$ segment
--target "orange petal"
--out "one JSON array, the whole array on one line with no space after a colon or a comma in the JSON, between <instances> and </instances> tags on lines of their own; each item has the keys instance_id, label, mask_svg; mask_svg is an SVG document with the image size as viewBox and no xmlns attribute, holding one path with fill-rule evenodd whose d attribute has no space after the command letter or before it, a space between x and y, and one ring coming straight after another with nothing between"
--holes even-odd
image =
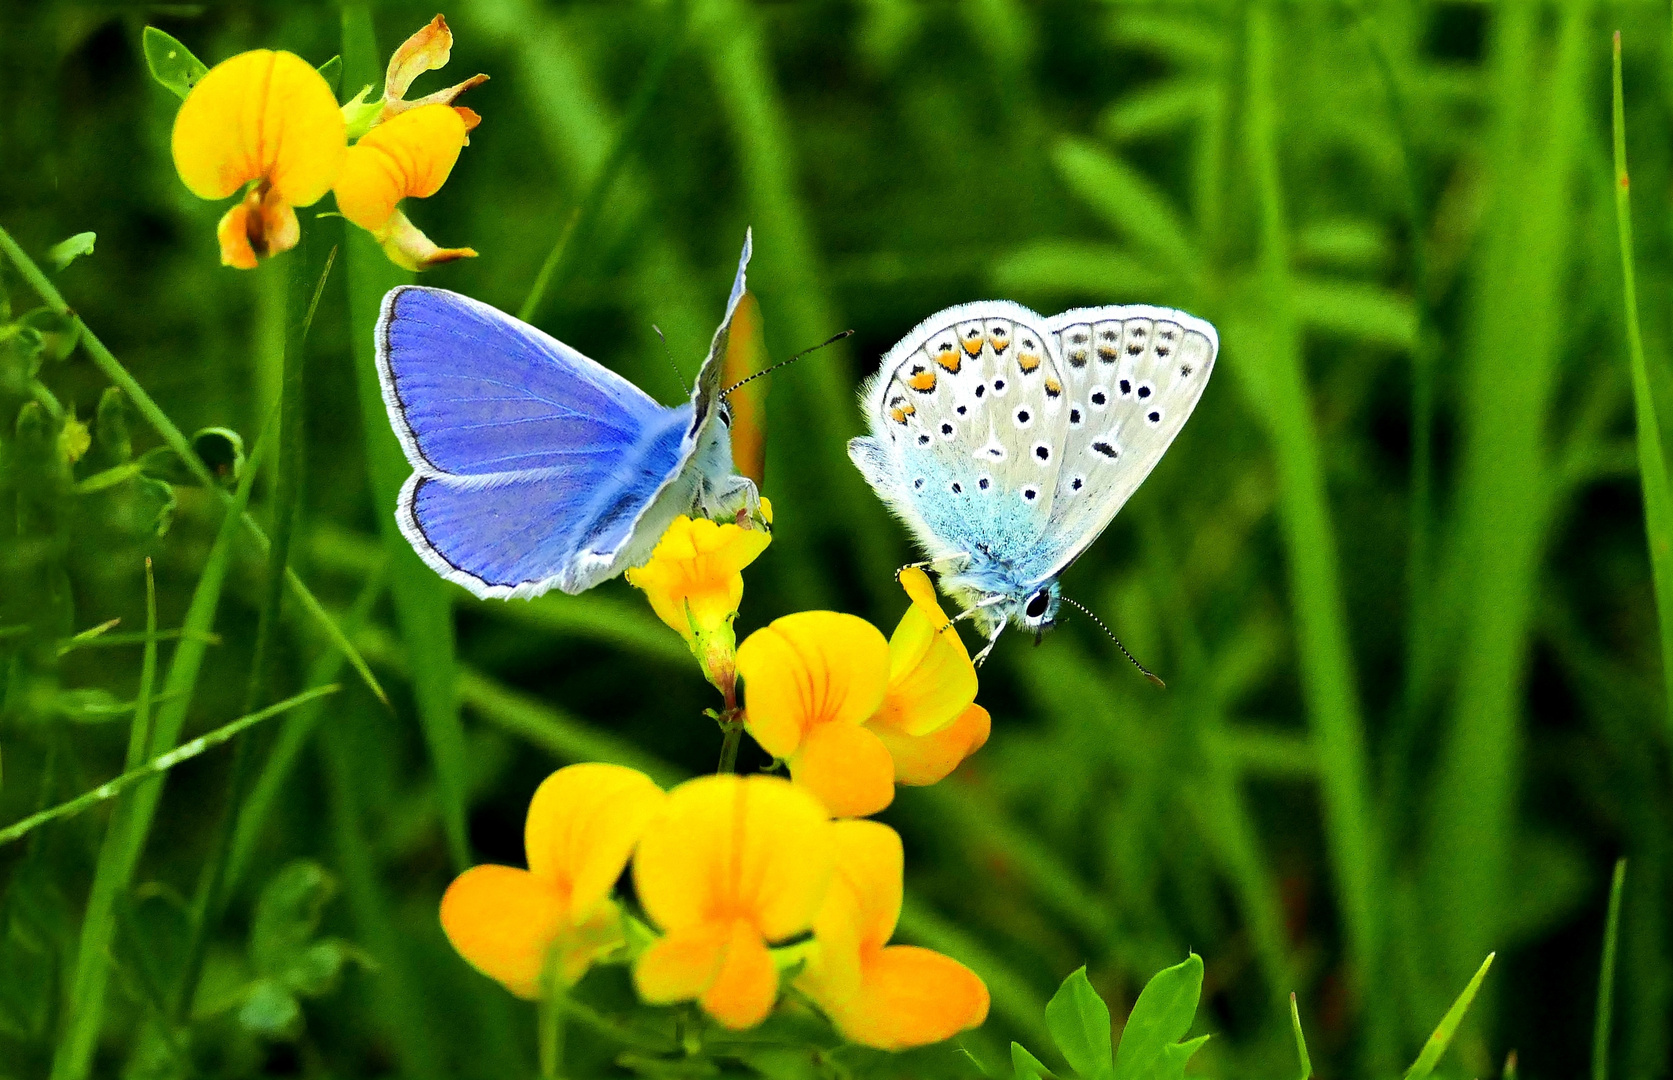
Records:
<instances>
[{"instance_id":1,"label":"orange petal","mask_svg":"<svg viewBox=\"0 0 1673 1080\"><path fill-rule=\"evenodd\" d=\"M633 861L634 880L643 909L658 926L669 932L709 923L718 915L753 920L761 935L774 942L807 930L830 882L834 858L828 842L829 820L819 802L787 781L775 777L718 775L688 781L671 791L663 811L645 832Z\"/></svg>"},{"instance_id":2,"label":"orange petal","mask_svg":"<svg viewBox=\"0 0 1673 1080\"><path fill-rule=\"evenodd\" d=\"M224 199L252 180L267 178L282 201L292 206L310 206L331 188L345 159L346 129L340 109L325 79L311 66L292 53L255 50L235 56L211 69L191 90L175 118L171 143L176 168L189 190L204 199Z\"/></svg>"},{"instance_id":3,"label":"orange petal","mask_svg":"<svg viewBox=\"0 0 1673 1080\"><path fill-rule=\"evenodd\" d=\"M453 38L443 16L439 13L431 22L410 36L393 53L386 72L385 100L397 100L403 98L413 81L425 72L441 68L448 62Z\"/></svg>"},{"instance_id":4,"label":"orange petal","mask_svg":"<svg viewBox=\"0 0 1673 1080\"><path fill-rule=\"evenodd\" d=\"M584 920L612 891L644 829L660 810L667 796L646 775L630 768L604 763L586 763L565 767L546 777L531 801L525 825L525 843L529 869L534 875L552 883L568 901L572 921Z\"/></svg>"},{"instance_id":5,"label":"orange petal","mask_svg":"<svg viewBox=\"0 0 1673 1080\"><path fill-rule=\"evenodd\" d=\"M894 766L887 748L869 728L838 723L824 723L810 729L797 752L789 760L789 768L795 783L813 793L835 818L864 817L886 808L894 797Z\"/></svg>"},{"instance_id":6,"label":"orange petal","mask_svg":"<svg viewBox=\"0 0 1673 1080\"><path fill-rule=\"evenodd\" d=\"M639 956L634 968L635 986L641 999L650 1004L666 1004L696 998L713 985L725 959L731 930L726 923L709 922L672 930L652 944Z\"/></svg>"},{"instance_id":7,"label":"orange petal","mask_svg":"<svg viewBox=\"0 0 1673 1080\"><path fill-rule=\"evenodd\" d=\"M984 745L990 735L991 721L988 711L980 705L972 703L952 724L926 735L910 736L896 728L874 722L868 726L884 744L893 759L896 782L909 785L927 785L936 783L951 773L962 761Z\"/></svg>"},{"instance_id":8,"label":"orange petal","mask_svg":"<svg viewBox=\"0 0 1673 1080\"><path fill-rule=\"evenodd\" d=\"M738 671L746 685L748 729L755 738L773 756L786 759L795 753L806 733L818 724L858 725L871 716L881 703L887 685L888 647L880 632L863 620L851 615L812 610L784 617L751 635L738 649Z\"/></svg>"},{"instance_id":9,"label":"orange petal","mask_svg":"<svg viewBox=\"0 0 1673 1080\"><path fill-rule=\"evenodd\" d=\"M464 121L454 109L444 105L431 105L410 110L374 127L347 151L334 187L339 210L353 223L376 234L390 220L398 203L406 197L423 198L434 194L447 179L467 138Z\"/></svg>"},{"instance_id":10,"label":"orange petal","mask_svg":"<svg viewBox=\"0 0 1673 1080\"><path fill-rule=\"evenodd\" d=\"M976 671L959 636L935 604L924 604L915 600L903 615L890 641L890 677L887 695L873 723L895 728L909 735L923 735L951 724L975 699L978 687Z\"/></svg>"},{"instance_id":11,"label":"orange petal","mask_svg":"<svg viewBox=\"0 0 1673 1080\"><path fill-rule=\"evenodd\" d=\"M706 1012L724 1026L736 1030L754 1027L763 1021L770 1012L777 998L778 974L772 957L759 932L740 919L732 924L720 970L714 981L699 997L699 1002Z\"/></svg>"},{"instance_id":12,"label":"orange petal","mask_svg":"<svg viewBox=\"0 0 1673 1080\"><path fill-rule=\"evenodd\" d=\"M898 1050L939 1042L983 1023L989 1010L989 994L984 982L967 967L939 953L913 946L891 946L873 955L866 964L861 991L848 1001L828 1010L834 1024L851 1041L879 1049Z\"/></svg>"},{"instance_id":13,"label":"orange petal","mask_svg":"<svg viewBox=\"0 0 1673 1080\"><path fill-rule=\"evenodd\" d=\"M831 1006L839 1005L861 990L862 958L882 949L894 931L901 905L904 860L901 839L893 829L878 822L851 820L833 823L831 836L837 855L837 873L813 926L818 947L797 984L815 1000Z\"/></svg>"},{"instance_id":14,"label":"orange petal","mask_svg":"<svg viewBox=\"0 0 1673 1080\"><path fill-rule=\"evenodd\" d=\"M258 260L251 239L252 214L256 212L245 202L241 202L228 209L217 225L217 233L223 265L240 269L255 269Z\"/></svg>"},{"instance_id":15,"label":"orange petal","mask_svg":"<svg viewBox=\"0 0 1673 1080\"><path fill-rule=\"evenodd\" d=\"M454 947L473 967L502 984L516 996L531 999L540 997L540 982L546 956L564 924L564 903L552 886L524 870L504 866L484 865L471 868L454 880L441 899L440 914L443 929Z\"/></svg>"}]
</instances>

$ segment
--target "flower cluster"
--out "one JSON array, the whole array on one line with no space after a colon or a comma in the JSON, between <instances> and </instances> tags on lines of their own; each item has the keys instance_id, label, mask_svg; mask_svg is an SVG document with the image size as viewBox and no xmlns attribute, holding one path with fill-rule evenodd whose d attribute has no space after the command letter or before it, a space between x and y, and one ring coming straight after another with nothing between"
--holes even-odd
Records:
<instances>
[{"instance_id":1,"label":"flower cluster","mask_svg":"<svg viewBox=\"0 0 1673 1080\"><path fill-rule=\"evenodd\" d=\"M201 198L218 201L242 191L242 197L222 218L217 229L223 265L252 269L261 258L291 249L301 238L296 208L310 206L332 191L342 216L372 234L392 261L413 271L476 254L469 248L439 248L398 209L403 199L433 196L447 179L480 116L470 109L452 104L461 93L487 79L482 74L412 102L404 97L418 75L446 64L453 39L441 15L398 47L389 64L382 98L368 103L369 87L340 107L324 75L292 53L262 49L245 52L216 65L193 84L176 116L171 141L175 166L187 188Z\"/></svg>"},{"instance_id":2,"label":"flower cluster","mask_svg":"<svg viewBox=\"0 0 1673 1080\"><path fill-rule=\"evenodd\" d=\"M891 803L896 784L933 784L987 740L990 717L977 703L976 669L922 570L902 571L909 604L890 638L851 614L812 610L778 619L736 645L733 627L743 592L742 571L768 548L772 534L757 528L681 517L666 531L647 563L627 574L664 622L682 635L726 703L717 715L732 751L744 731L788 770L790 777L731 775L733 753L723 750L723 771L662 791L641 773L616 765L582 764L560 770L539 787L525 828L528 870L482 865L457 878L442 901L441 918L448 937L466 960L522 997L564 992L595 962L629 963L640 1000L656 1006L691 1000L727 1029L753 1028L773 1012L785 977L849 1041L887 1051L938 1042L984 1022L990 1002L984 982L960 962L924 948L889 944L901 912L904 869L902 841L890 826L862 819ZM629 863L639 915L611 895L611 885Z\"/></svg>"},{"instance_id":3,"label":"flower cluster","mask_svg":"<svg viewBox=\"0 0 1673 1080\"><path fill-rule=\"evenodd\" d=\"M961 963L923 948L887 945L900 912L903 866L900 838L886 825L867 821L832 821L819 801L780 777L719 774L690 780L665 793L643 774L621 766L591 763L563 768L544 781L531 803L525 831L527 870L487 864L457 877L442 899L440 920L449 939L465 960L521 997L531 998L572 987L596 961L628 961L640 999L653 1005L694 1000L723 1027L742 1030L763 1022L780 996L781 969L806 959L794 983L848 1039L890 1051L939 1041L983 1022L990 1003L985 985ZM651 926L645 926L610 894L630 860L637 899ZM774 945L811 932L813 944Z\"/></svg>"}]
</instances>

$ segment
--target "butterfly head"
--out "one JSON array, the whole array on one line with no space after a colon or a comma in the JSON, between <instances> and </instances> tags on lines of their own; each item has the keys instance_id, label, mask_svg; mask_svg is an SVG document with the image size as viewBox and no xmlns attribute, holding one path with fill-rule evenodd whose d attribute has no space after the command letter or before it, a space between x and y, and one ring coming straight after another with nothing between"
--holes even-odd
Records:
<instances>
[{"instance_id":1,"label":"butterfly head","mask_svg":"<svg viewBox=\"0 0 1673 1080\"><path fill-rule=\"evenodd\" d=\"M1023 598L1019 608L1011 615L1011 621L1026 630L1034 633L1037 637L1055 625L1061 601L1061 589L1057 580L1053 579Z\"/></svg>"}]
</instances>

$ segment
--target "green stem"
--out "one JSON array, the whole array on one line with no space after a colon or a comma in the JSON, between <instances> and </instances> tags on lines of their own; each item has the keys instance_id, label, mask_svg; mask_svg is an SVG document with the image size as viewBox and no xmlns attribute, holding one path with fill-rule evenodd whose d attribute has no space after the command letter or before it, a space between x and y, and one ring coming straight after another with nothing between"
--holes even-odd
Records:
<instances>
[{"instance_id":1,"label":"green stem","mask_svg":"<svg viewBox=\"0 0 1673 1080\"><path fill-rule=\"evenodd\" d=\"M1607 1080L1609 1051L1612 1039L1613 1000L1621 908L1626 870L1626 859L1616 861L1613 873L1605 927L1597 997L1591 1067L1591 1080ZM1616 40L1616 60L1618 73L1619 53L1619 35L1617 31Z\"/></svg>"},{"instance_id":2,"label":"green stem","mask_svg":"<svg viewBox=\"0 0 1673 1080\"><path fill-rule=\"evenodd\" d=\"M539 1053L542 1080L562 1080L566 1030L567 996L556 975L555 965L549 965L546 992L542 997L540 1005L540 1030Z\"/></svg>"},{"instance_id":3,"label":"green stem","mask_svg":"<svg viewBox=\"0 0 1673 1080\"><path fill-rule=\"evenodd\" d=\"M167 753L156 757L96 788L66 802L31 815L0 831L0 845L14 842L45 823L76 814L97 804L119 796L141 782L160 775L176 766L224 743L265 720L337 691L339 687L332 685L310 690L234 720Z\"/></svg>"},{"instance_id":4,"label":"green stem","mask_svg":"<svg viewBox=\"0 0 1673 1080\"><path fill-rule=\"evenodd\" d=\"M62 295L4 227L0 227L0 249L54 312L70 320L78 341L102 373L125 394L204 488L216 494L225 506L232 506L233 496L222 488L191 446L190 441L119 361L64 300ZM368 666L308 587L292 570L286 570L287 586L312 620L317 621L335 648L342 650L364 683L387 707L389 699ZM265 554L271 540L255 519L240 509L241 521Z\"/></svg>"},{"instance_id":5,"label":"green stem","mask_svg":"<svg viewBox=\"0 0 1673 1080\"><path fill-rule=\"evenodd\" d=\"M673 0L669 5L664 30L646 67L610 151L581 199L570 213L555 243L543 263L517 315L524 321L532 320L547 292L564 282L574 265L572 252L585 249L584 240L589 237L598 213L642 126L674 56L684 38L690 0Z\"/></svg>"},{"instance_id":6,"label":"green stem","mask_svg":"<svg viewBox=\"0 0 1673 1080\"><path fill-rule=\"evenodd\" d=\"M744 727L740 719L732 718L722 720L723 740L717 772L728 774L736 772L736 763ZM730 710L726 715L731 716Z\"/></svg>"}]
</instances>

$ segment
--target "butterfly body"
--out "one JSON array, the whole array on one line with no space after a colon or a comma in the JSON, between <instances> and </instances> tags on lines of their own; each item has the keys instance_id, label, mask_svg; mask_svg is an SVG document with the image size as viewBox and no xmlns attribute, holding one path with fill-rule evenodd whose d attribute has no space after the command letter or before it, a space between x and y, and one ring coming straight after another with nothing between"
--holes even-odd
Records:
<instances>
[{"instance_id":1,"label":"butterfly body","mask_svg":"<svg viewBox=\"0 0 1673 1080\"><path fill-rule=\"evenodd\" d=\"M733 314L742 296L750 246L747 238L727 310L689 401L667 408L621 377L533 327L481 303L444 290L409 285L387 293L377 326L378 369L389 417L414 472L400 491L396 520L417 553L441 575L484 597L531 597L555 588L575 594L646 560L672 519L681 514L760 520L754 483L733 474L720 363Z\"/></svg>"},{"instance_id":2,"label":"butterfly body","mask_svg":"<svg viewBox=\"0 0 1673 1080\"><path fill-rule=\"evenodd\" d=\"M850 441L850 457L879 495L913 531L949 594L992 642L1007 624L1039 633L1053 624L1062 598L1057 578L1100 533L1152 469L1191 413L1211 373L1219 342L1212 325L1181 312L1142 305L1076 309L1048 318L1008 301L988 301L951 307L926 319L888 353L860 395L872 434Z\"/></svg>"}]
</instances>

